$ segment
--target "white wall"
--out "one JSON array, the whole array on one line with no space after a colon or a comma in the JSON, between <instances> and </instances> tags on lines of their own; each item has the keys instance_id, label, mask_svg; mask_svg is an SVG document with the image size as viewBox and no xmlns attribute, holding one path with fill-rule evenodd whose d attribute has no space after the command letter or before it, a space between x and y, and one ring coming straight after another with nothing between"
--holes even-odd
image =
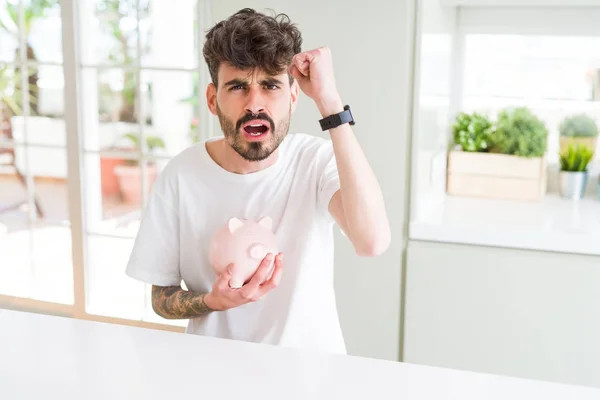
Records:
<instances>
[{"instance_id":1,"label":"white wall","mask_svg":"<svg viewBox=\"0 0 600 400\"><path fill-rule=\"evenodd\" d=\"M326 45L332 49L338 86L344 101L352 106L357 123L354 128L367 156L371 161L383 189L391 221L393 238L390 249L381 257L369 259L361 259L355 255L346 241L339 234L336 239L336 289L341 322L350 355L355 355L395 360L399 357L401 302L401 262L404 240L406 180L408 157L407 125L410 94L409 76L412 26L413 1L394 2L387 0L330 2L319 0L294 1L290 0L251 0L213 1L213 19L218 21L246 6L265 12L267 8L288 14L303 32L304 50ZM308 98L303 95L290 129L320 135L317 110Z\"/></svg>"},{"instance_id":2,"label":"white wall","mask_svg":"<svg viewBox=\"0 0 600 400\"><path fill-rule=\"evenodd\" d=\"M600 16L600 1L596 1L593 7L582 9L572 4L568 7L550 7L546 8L532 7L461 7L458 14L460 29L467 32L471 31L514 34L512 33L544 35L550 34L555 35L579 35L584 36L600 34L600 27L598 23Z\"/></svg>"},{"instance_id":3,"label":"white wall","mask_svg":"<svg viewBox=\"0 0 600 400\"><path fill-rule=\"evenodd\" d=\"M600 280L600 257L433 243L410 241L407 266L405 361L414 363L565 383L600 387L600 292L597 287Z\"/></svg>"}]
</instances>

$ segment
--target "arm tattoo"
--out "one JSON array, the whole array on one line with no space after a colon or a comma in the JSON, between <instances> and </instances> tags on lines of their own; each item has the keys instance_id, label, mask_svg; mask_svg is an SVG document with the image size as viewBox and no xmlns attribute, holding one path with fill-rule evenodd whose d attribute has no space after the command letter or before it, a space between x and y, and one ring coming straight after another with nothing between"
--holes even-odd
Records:
<instances>
[{"instance_id":1,"label":"arm tattoo","mask_svg":"<svg viewBox=\"0 0 600 400\"><path fill-rule=\"evenodd\" d=\"M161 286L152 286L152 305L155 312L162 317L168 319L186 319L201 316L213 311L204 302L204 297L207 293L198 293L184 290L179 286L159 287Z\"/></svg>"}]
</instances>

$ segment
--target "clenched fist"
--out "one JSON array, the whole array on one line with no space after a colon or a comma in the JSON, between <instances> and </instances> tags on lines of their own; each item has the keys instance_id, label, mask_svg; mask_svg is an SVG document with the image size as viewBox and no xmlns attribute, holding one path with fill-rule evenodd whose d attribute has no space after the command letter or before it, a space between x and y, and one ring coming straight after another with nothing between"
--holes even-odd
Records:
<instances>
[{"instance_id":1,"label":"clenched fist","mask_svg":"<svg viewBox=\"0 0 600 400\"><path fill-rule=\"evenodd\" d=\"M298 82L300 89L309 97L314 101L323 116L326 116L343 111L343 104L339 95L336 85L333 66L332 55L330 49L326 47L321 47L316 49L296 54L293 58L289 70L291 74Z\"/></svg>"}]
</instances>

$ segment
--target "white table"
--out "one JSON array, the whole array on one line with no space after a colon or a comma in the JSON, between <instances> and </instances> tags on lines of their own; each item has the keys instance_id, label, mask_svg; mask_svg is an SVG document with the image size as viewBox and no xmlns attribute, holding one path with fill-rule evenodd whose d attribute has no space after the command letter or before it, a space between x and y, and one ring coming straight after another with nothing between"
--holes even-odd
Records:
<instances>
[{"instance_id":1,"label":"white table","mask_svg":"<svg viewBox=\"0 0 600 400\"><path fill-rule=\"evenodd\" d=\"M600 389L577 387L400 363L346 356L335 356L284 348L78 320L3 310L0 314L0 399L13 400L60 400L209 399L279 400L354 399L397 399L526 400L576 400L600 399Z\"/></svg>"}]
</instances>

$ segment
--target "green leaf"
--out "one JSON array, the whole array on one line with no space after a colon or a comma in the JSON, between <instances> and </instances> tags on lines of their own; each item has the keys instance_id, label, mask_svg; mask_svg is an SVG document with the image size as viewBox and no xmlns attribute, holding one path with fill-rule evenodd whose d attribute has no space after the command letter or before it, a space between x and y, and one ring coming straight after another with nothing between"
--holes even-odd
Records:
<instances>
[{"instance_id":1,"label":"green leaf","mask_svg":"<svg viewBox=\"0 0 600 400\"><path fill-rule=\"evenodd\" d=\"M456 116L455 122L452 127L455 144L461 147L463 151L476 152L488 152L491 144L491 136L495 130L495 126L491 122L486 116L478 113L469 114L462 112Z\"/></svg>"},{"instance_id":2,"label":"green leaf","mask_svg":"<svg viewBox=\"0 0 600 400\"><path fill-rule=\"evenodd\" d=\"M588 171L586 170L594 155L594 150L587 146L580 144L575 146L571 143L566 150L559 154L560 164L561 171L576 172Z\"/></svg>"},{"instance_id":3,"label":"green leaf","mask_svg":"<svg viewBox=\"0 0 600 400\"><path fill-rule=\"evenodd\" d=\"M505 108L499 112L496 131L493 137L494 145L494 152L525 157L539 157L544 155L547 149L547 140L548 132L544 123L526 107Z\"/></svg>"},{"instance_id":4,"label":"green leaf","mask_svg":"<svg viewBox=\"0 0 600 400\"><path fill-rule=\"evenodd\" d=\"M153 151L155 149L160 148L164 149L166 147L164 142L162 138L155 136L146 136L146 143L149 151ZM131 133L123 134L123 138L129 140L132 144L135 149L138 150L140 149L140 142L139 133Z\"/></svg>"}]
</instances>

